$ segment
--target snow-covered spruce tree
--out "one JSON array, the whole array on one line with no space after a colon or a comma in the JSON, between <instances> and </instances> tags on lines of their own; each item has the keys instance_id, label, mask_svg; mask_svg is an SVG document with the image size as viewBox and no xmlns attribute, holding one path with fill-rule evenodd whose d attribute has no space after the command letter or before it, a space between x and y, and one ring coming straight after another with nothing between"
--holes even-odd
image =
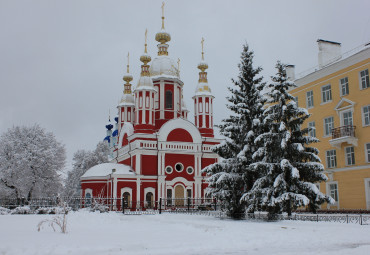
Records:
<instances>
[{"instance_id":1,"label":"snow-covered spruce tree","mask_svg":"<svg viewBox=\"0 0 370 255\"><path fill-rule=\"evenodd\" d=\"M36 197L56 196L62 187L61 182L60 174L64 167L66 156L64 145L57 141L53 133L47 132L37 124L31 127L18 126L8 129L8 131L2 134L0 138L0 188L6 192L8 197L17 198L25 198L29 200Z\"/></svg>"},{"instance_id":2,"label":"snow-covered spruce tree","mask_svg":"<svg viewBox=\"0 0 370 255\"><path fill-rule=\"evenodd\" d=\"M79 150L74 154L73 161L73 168L68 174L67 178L65 182L64 192L64 196L70 197L75 196L80 196L81 193L80 178L88 169L96 165L108 162L108 156L110 152L109 146L106 141L103 141L98 143L94 151Z\"/></svg>"},{"instance_id":3,"label":"snow-covered spruce tree","mask_svg":"<svg viewBox=\"0 0 370 255\"><path fill-rule=\"evenodd\" d=\"M234 113L228 118L223 120L221 125L218 126L222 135L226 136L226 141L214 149L223 160L202 170L209 176L207 180L209 185L207 192L223 202L229 215L234 218L242 217L245 210L245 205L241 200L243 194L251 188L257 176L256 172L249 171L249 165L253 162L252 156L256 149L254 145L254 140L263 130L261 123L264 101L261 92L265 85L262 81L262 76L259 75L262 69L253 67L253 60L254 52L250 51L248 45L244 44L241 56L241 62L238 66L239 70L238 80L232 80L234 86L229 88L232 95L227 98L230 103L226 106Z\"/></svg>"},{"instance_id":4,"label":"snow-covered spruce tree","mask_svg":"<svg viewBox=\"0 0 370 255\"><path fill-rule=\"evenodd\" d=\"M287 212L290 216L293 209L303 206L309 206L314 212L320 204L326 202L333 202L331 198L323 194L319 191L314 183L328 180L323 172L324 168L318 155L318 149L306 146L312 143L318 142L318 139L307 135L309 130L307 128L301 129L301 126L309 116L306 109L298 107L294 100L293 96L289 94L288 90L295 87L294 83L287 80L286 71L286 66L279 62L276 64L277 72L276 76L272 77L272 83L268 86L271 90L267 93L269 105L264 112L264 123L269 127L268 131L256 138L255 142L259 145L258 151L254 154L254 158L257 162L251 165L251 168L263 175L255 183L252 189L242 198L246 201L253 203L260 209L265 210L272 214L276 213Z\"/></svg>"}]
</instances>

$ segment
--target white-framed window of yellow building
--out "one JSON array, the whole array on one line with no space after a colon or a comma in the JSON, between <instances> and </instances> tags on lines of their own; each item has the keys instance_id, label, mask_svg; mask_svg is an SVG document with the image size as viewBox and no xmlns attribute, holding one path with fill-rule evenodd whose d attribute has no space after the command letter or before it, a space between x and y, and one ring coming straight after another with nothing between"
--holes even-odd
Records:
<instances>
[{"instance_id":1,"label":"white-framed window of yellow building","mask_svg":"<svg viewBox=\"0 0 370 255\"><path fill-rule=\"evenodd\" d=\"M365 158L368 164L369 162L370 164L370 143L366 143L368 144L365 144Z\"/></svg>"},{"instance_id":2,"label":"white-framed window of yellow building","mask_svg":"<svg viewBox=\"0 0 370 255\"><path fill-rule=\"evenodd\" d=\"M364 106L362 109L363 121L363 126L369 126L370 124L370 105L366 105L368 106Z\"/></svg>"},{"instance_id":3,"label":"white-framed window of yellow building","mask_svg":"<svg viewBox=\"0 0 370 255\"><path fill-rule=\"evenodd\" d=\"M324 136L330 136L332 132L332 130L334 127L334 119L331 115L331 117L328 117L324 119Z\"/></svg>"},{"instance_id":4,"label":"white-framed window of yellow building","mask_svg":"<svg viewBox=\"0 0 370 255\"><path fill-rule=\"evenodd\" d=\"M347 110L349 111L343 111L341 114L341 125L344 126L352 126L353 124L353 115L351 110Z\"/></svg>"},{"instance_id":5,"label":"white-framed window of yellow building","mask_svg":"<svg viewBox=\"0 0 370 255\"><path fill-rule=\"evenodd\" d=\"M332 101L332 95L331 88L331 84L327 84L327 85L321 87L322 95L322 103L326 103Z\"/></svg>"},{"instance_id":6,"label":"white-framed window of yellow building","mask_svg":"<svg viewBox=\"0 0 370 255\"><path fill-rule=\"evenodd\" d=\"M308 125L308 135L312 137L316 137L316 134L315 121L311 121L313 122L309 122Z\"/></svg>"},{"instance_id":7,"label":"white-framed window of yellow building","mask_svg":"<svg viewBox=\"0 0 370 255\"><path fill-rule=\"evenodd\" d=\"M345 147L345 154L346 164L347 166L354 165L355 165L355 156L354 147L350 146L352 147Z\"/></svg>"},{"instance_id":8,"label":"white-framed window of yellow building","mask_svg":"<svg viewBox=\"0 0 370 255\"><path fill-rule=\"evenodd\" d=\"M312 89L310 92L309 90L306 94L306 102L307 108L313 108L314 106L314 102L313 93Z\"/></svg>"},{"instance_id":9,"label":"white-framed window of yellow building","mask_svg":"<svg viewBox=\"0 0 370 255\"><path fill-rule=\"evenodd\" d=\"M335 150L330 150L326 151L326 158L327 168L335 168L337 165L336 154L336 150L334 149Z\"/></svg>"},{"instance_id":10,"label":"white-framed window of yellow building","mask_svg":"<svg viewBox=\"0 0 370 255\"><path fill-rule=\"evenodd\" d=\"M369 70L367 69L360 71L360 85L361 89L365 89L369 87L370 87L369 74Z\"/></svg>"},{"instance_id":11,"label":"white-framed window of yellow building","mask_svg":"<svg viewBox=\"0 0 370 255\"><path fill-rule=\"evenodd\" d=\"M340 79L340 88L341 96L344 96L349 94L349 88L348 81L348 77L343 77L345 78Z\"/></svg>"},{"instance_id":12,"label":"white-framed window of yellow building","mask_svg":"<svg viewBox=\"0 0 370 255\"><path fill-rule=\"evenodd\" d=\"M338 189L338 183L336 182L331 182L329 183L328 184L328 195L332 197L335 201L336 202L340 201L339 200Z\"/></svg>"}]
</instances>

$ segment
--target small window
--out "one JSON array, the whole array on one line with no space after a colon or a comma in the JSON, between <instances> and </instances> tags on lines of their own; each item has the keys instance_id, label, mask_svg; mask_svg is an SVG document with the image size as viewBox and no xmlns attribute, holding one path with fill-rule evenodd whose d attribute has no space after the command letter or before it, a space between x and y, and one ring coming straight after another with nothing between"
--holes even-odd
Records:
<instances>
[{"instance_id":1,"label":"small window","mask_svg":"<svg viewBox=\"0 0 370 255\"><path fill-rule=\"evenodd\" d=\"M155 207L152 205L154 205L153 201L154 203L154 196L152 192L148 192L146 195L146 208L151 208Z\"/></svg>"},{"instance_id":2,"label":"small window","mask_svg":"<svg viewBox=\"0 0 370 255\"><path fill-rule=\"evenodd\" d=\"M326 85L321 88L322 92L322 102L324 103L328 102L332 100L331 85L329 84L327 85Z\"/></svg>"},{"instance_id":3,"label":"small window","mask_svg":"<svg viewBox=\"0 0 370 255\"><path fill-rule=\"evenodd\" d=\"M370 124L370 105L369 105L367 106L366 106L362 108L363 112L363 125L365 126L369 126Z\"/></svg>"},{"instance_id":4,"label":"small window","mask_svg":"<svg viewBox=\"0 0 370 255\"><path fill-rule=\"evenodd\" d=\"M370 162L370 143L367 143L365 146L366 160L369 164Z\"/></svg>"},{"instance_id":5,"label":"small window","mask_svg":"<svg viewBox=\"0 0 370 255\"><path fill-rule=\"evenodd\" d=\"M345 77L345 78L340 79L340 86L341 96L344 96L349 94L348 78L349 77Z\"/></svg>"},{"instance_id":6,"label":"small window","mask_svg":"<svg viewBox=\"0 0 370 255\"><path fill-rule=\"evenodd\" d=\"M176 163L175 168L177 172L179 172L183 171L184 168L183 164L179 163Z\"/></svg>"},{"instance_id":7,"label":"small window","mask_svg":"<svg viewBox=\"0 0 370 255\"><path fill-rule=\"evenodd\" d=\"M328 136L331 135L332 131L332 130L334 127L334 119L333 117L329 117L324 119L324 136Z\"/></svg>"},{"instance_id":8,"label":"small window","mask_svg":"<svg viewBox=\"0 0 370 255\"><path fill-rule=\"evenodd\" d=\"M131 120L131 113L129 110L127 113L127 121L130 122Z\"/></svg>"},{"instance_id":9,"label":"small window","mask_svg":"<svg viewBox=\"0 0 370 255\"><path fill-rule=\"evenodd\" d=\"M173 172L173 168L171 166L167 166L165 169L165 171L167 174L171 174Z\"/></svg>"},{"instance_id":10,"label":"small window","mask_svg":"<svg viewBox=\"0 0 370 255\"><path fill-rule=\"evenodd\" d=\"M167 189L167 206L171 206L172 204L172 189Z\"/></svg>"},{"instance_id":11,"label":"small window","mask_svg":"<svg viewBox=\"0 0 370 255\"><path fill-rule=\"evenodd\" d=\"M355 165L355 158L354 147L346 147L345 150L346 161L346 165Z\"/></svg>"},{"instance_id":12,"label":"small window","mask_svg":"<svg viewBox=\"0 0 370 255\"><path fill-rule=\"evenodd\" d=\"M311 90L312 91L308 91L306 94L307 104L307 108L312 108L314 106L313 91Z\"/></svg>"},{"instance_id":13,"label":"small window","mask_svg":"<svg viewBox=\"0 0 370 255\"><path fill-rule=\"evenodd\" d=\"M210 112L209 111L209 104L210 103L206 102L206 113Z\"/></svg>"},{"instance_id":14,"label":"small window","mask_svg":"<svg viewBox=\"0 0 370 255\"><path fill-rule=\"evenodd\" d=\"M131 196L129 192L124 192L122 196L124 201L124 207L126 208L130 208L131 202Z\"/></svg>"},{"instance_id":15,"label":"small window","mask_svg":"<svg viewBox=\"0 0 370 255\"><path fill-rule=\"evenodd\" d=\"M139 101L140 105L139 104L140 109L143 105L143 99L140 95Z\"/></svg>"},{"instance_id":16,"label":"small window","mask_svg":"<svg viewBox=\"0 0 370 255\"><path fill-rule=\"evenodd\" d=\"M189 166L189 168L188 166L186 170L188 174L193 174L194 170L193 168Z\"/></svg>"},{"instance_id":17,"label":"small window","mask_svg":"<svg viewBox=\"0 0 370 255\"><path fill-rule=\"evenodd\" d=\"M330 151L326 151L326 155L327 167L330 168L335 168L337 164L336 157L336 150L328 150Z\"/></svg>"},{"instance_id":18,"label":"small window","mask_svg":"<svg viewBox=\"0 0 370 255\"><path fill-rule=\"evenodd\" d=\"M165 94L166 101L165 108L168 109L172 109L173 107L173 98L172 91L168 90L167 90Z\"/></svg>"},{"instance_id":19,"label":"small window","mask_svg":"<svg viewBox=\"0 0 370 255\"><path fill-rule=\"evenodd\" d=\"M313 121L314 122L309 122L308 125L308 135L312 137L316 137L316 133L315 122Z\"/></svg>"},{"instance_id":20,"label":"small window","mask_svg":"<svg viewBox=\"0 0 370 255\"><path fill-rule=\"evenodd\" d=\"M338 188L337 183L329 183L328 188L329 186L329 194L337 203L338 201Z\"/></svg>"},{"instance_id":21,"label":"small window","mask_svg":"<svg viewBox=\"0 0 370 255\"><path fill-rule=\"evenodd\" d=\"M362 89L366 89L366 88L370 87L369 76L369 70L367 69L360 72L360 79L361 87Z\"/></svg>"}]
</instances>

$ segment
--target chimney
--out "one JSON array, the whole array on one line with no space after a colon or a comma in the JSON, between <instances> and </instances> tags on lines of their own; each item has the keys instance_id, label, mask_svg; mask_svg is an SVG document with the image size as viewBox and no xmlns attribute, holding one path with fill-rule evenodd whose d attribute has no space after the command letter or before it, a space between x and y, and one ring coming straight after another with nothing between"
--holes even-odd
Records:
<instances>
[{"instance_id":1,"label":"chimney","mask_svg":"<svg viewBox=\"0 0 370 255\"><path fill-rule=\"evenodd\" d=\"M319 68L321 68L331 63L340 59L341 57L341 43L319 39L317 40L319 49L318 57L318 60Z\"/></svg>"},{"instance_id":2,"label":"chimney","mask_svg":"<svg viewBox=\"0 0 370 255\"><path fill-rule=\"evenodd\" d=\"M292 81L296 80L295 79L295 65L287 65L286 68L287 80Z\"/></svg>"}]
</instances>

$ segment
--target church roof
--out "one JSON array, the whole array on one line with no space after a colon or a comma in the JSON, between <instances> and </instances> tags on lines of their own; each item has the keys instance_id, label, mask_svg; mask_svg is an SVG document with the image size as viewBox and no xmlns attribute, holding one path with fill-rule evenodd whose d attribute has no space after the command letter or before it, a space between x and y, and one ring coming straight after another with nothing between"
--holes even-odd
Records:
<instances>
[{"instance_id":1,"label":"church roof","mask_svg":"<svg viewBox=\"0 0 370 255\"><path fill-rule=\"evenodd\" d=\"M88 170L87 171L81 178L90 177L105 177L112 173L112 170L115 169L114 175L126 174L131 175L135 175L135 174L131 167L127 165L114 163L104 163L94 166Z\"/></svg>"}]
</instances>

